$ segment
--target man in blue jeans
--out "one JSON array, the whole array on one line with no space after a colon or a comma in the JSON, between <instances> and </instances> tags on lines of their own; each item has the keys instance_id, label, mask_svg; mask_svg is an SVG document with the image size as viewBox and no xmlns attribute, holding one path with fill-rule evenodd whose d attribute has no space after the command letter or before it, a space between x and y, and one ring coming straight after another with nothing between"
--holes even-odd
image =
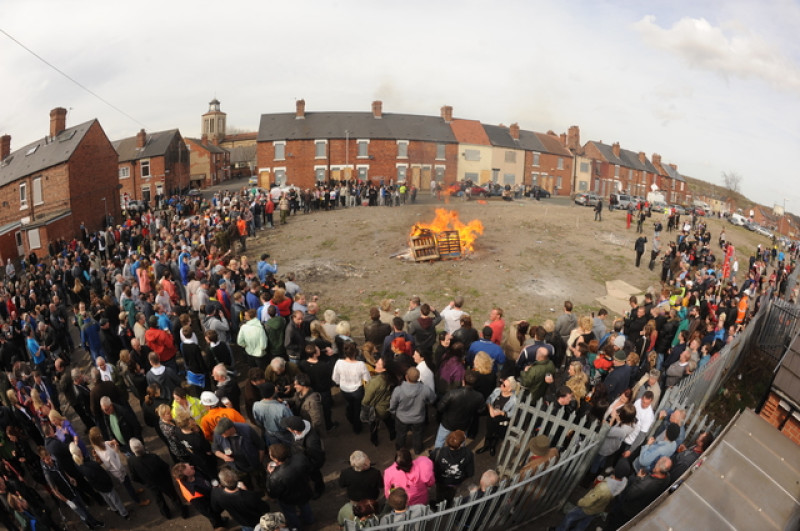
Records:
<instances>
[{"instance_id":1,"label":"man in blue jeans","mask_svg":"<svg viewBox=\"0 0 800 531\"><path fill-rule=\"evenodd\" d=\"M396 434L395 446L397 450L404 449L408 430L412 430L412 440L414 452L418 455L422 452L423 431L427 404L432 404L436 398L435 392L419 381L420 373L416 367L410 367L405 374L405 381L393 390L390 402L390 411L395 418Z\"/></svg>"}]
</instances>

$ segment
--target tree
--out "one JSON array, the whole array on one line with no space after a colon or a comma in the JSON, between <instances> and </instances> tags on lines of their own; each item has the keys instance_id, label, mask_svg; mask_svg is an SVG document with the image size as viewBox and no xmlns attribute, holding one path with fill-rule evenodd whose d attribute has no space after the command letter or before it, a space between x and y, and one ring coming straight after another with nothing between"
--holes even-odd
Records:
<instances>
[{"instance_id":1,"label":"tree","mask_svg":"<svg viewBox=\"0 0 800 531\"><path fill-rule=\"evenodd\" d=\"M725 171L721 173L724 186L732 193L740 193L740 188L742 179L741 175L734 171Z\"/></svg>"}]
</instances>

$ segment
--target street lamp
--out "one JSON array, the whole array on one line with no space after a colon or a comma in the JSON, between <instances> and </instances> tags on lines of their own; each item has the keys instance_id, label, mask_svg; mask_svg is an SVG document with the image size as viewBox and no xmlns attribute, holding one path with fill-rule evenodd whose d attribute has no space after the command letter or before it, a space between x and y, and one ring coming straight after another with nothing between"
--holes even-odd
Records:
<instances>
[{"instance_id":1,"label":"street lamp","mask_svg":"<svg viewBox=\"0 0 800 531\"><path fill-rule=\"evenodd\" d=\"M107 225L108 221L108 214L106 197L102 197L101 200L103 201L104 205L104 210L105 214L104 221L104 225Z\"/></svg>"}]
</instances>

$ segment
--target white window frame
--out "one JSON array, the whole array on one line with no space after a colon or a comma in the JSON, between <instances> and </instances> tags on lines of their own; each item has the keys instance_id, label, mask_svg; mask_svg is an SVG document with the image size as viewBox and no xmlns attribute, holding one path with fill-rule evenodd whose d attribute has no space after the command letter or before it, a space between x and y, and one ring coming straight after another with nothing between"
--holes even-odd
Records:
<instances>
[{"instance_id":1,"label":"white window frame","mask_svg":"<svg viewBox=\"0 0 800 531\"><path fill-rule=\"evenodd\" d=\"M358 179L364 179L362 180L367 181L369 178L369 165L365 164L358 164L360 165L356 165L355 170L356 176ZM364 175L363 178L362 178L361 173L362 169L364 171Z\"/></svg>"},{"instance_id":2,"label":"white window frame","mask_svg":"<svg viewBox=\"0 0 800 531\"><path fill-rule=\"evenodd\" d=\"M406 163L396 163L396 170L395 174L396 182L407 182L408 178L408 173L409 165ZM402 167L404 175L401 180L399 172Z\"/></svg>"},{"instance_id":3,"label":"white window frame","mask_svg":"<svg viewBox=\"0 0 800 531\"><path fill-rule=\"evenodd\" d=\"M315 165L314 168L314 174L315 182L321 182L325 181L328 177L328 172L327 174L328 167L325 165ZM319 171L323 171L323 179L319 180L317 175Z\"/></svg>"},{"instance_id":4,"label":"white window frame","mask_svg":"<svg viewBox=\"0 0 800 531\"><path fill-rule=\"evenodd\" d=\"M435 160L446 160L446 144L441 143L437 143L436 146L436 156ZM440 156L440 150L441 151L441 155L443 156Z\"/></svg>"},{"instance_id":5,"label":"white window frame","mask_svg":"<svg viewBox=\"0 0 800 531\"><path fill-rule=\"evenodd\" d=\"M408 157L408 153L409 141L407 140L397 140L397 158L400 159L407 159ZM405 154L401 154L401 145L405 147L404 148Z\"/></svg>"},{"instance_id":6,"label":"white window frame","mask_svg":"<svg viewBox=\"0 0 800 531\"><path fill-rule=\"evenodd\" d=\"M284 177L284 182L279 184L282 186L287 184L285 183L288 182L288 178L286 170L286 167L276 167L272 169L272 173L271 175L273 184L278 182L278 176L279 172L282 172Z\"/></svg>"},{"instance_id":7,"label":"white window frame","mask_svg":"<svg viewBox=\"0 0 800 531\"><path fill-rule=\"evenodd\" d=\"M540 155L542 155L538 152L533 152L532 155L532 166L540 166Z\"/></svg>"},{"instance_id":8,"label":"white window frame","mask_svg":"<svg viewBox=\"0 0 800 531\"><path fill-rule=\"evenodd\" d=\"M475 161L479 162L481 159L481 149L465 149L463 156L466 161Z\"/></svg>"},{"instance_id":9,"label":"white window frame","mask_svg":"<svg viewBox=\"0 0 800 531\"><path fill-rule=\"evenodd\" d=\"M38 227L26 231L28 239L29 247L30 250L39 249L41 248L41 240L39 231Z\"/></svg>"},{"instance_id":10,"label":"white window frame","mask_svg":"<svg viewBox=\"0 0 800 531\"><path fill-rule=\"evenodd\" d=\"M564 168L564 159L563 157L559 157L557 163L557 169L559 170L563 170Z\"/></svg>"},{"instance_id":11,"label":"white window frame","mask_svg":"<svg viewBox=\"0 0 800 531\"><path fill-rule=\"evenodd\" d=\"M152 201L153 197L151 189L151 186L149 184L141 186L141 190L142 194L141 193L142 200L145 200L145 190L147 193L148 197L147 201Z\"/></svg>"},{"instance_id":12,"label":"white window frame","mask_svg":"<svg viewBox=\"0 0 800 531\"><path fill-rule=\"evenodd\" d=\"M37 177L33 179L32 186L32 197L34 206L41 205L44 203L42 183L42 177ZM36 193L38 188L38 194Z\"/></svg>"},{"instance_id":13,"label":"white window frame","mask_svg":"<svg viewBox=\"0 0 800 531\"><path fill-rule=\"evenodd\" d=\"M121 168L120 166L118 173L118 177L119 179L123 179L130 178L130 167L128 166L122 166Z\"/></svg>"},{"instance_id":14,"label":"white window frame","mask_svg":"<svg viewBox=\"0 0 800 531\"><path fill-rule=\"evenodd\" d=\"M588 162L580 162L580 173L590 173L591 170L590 165Z\"/></svg>"},{"instance_id":15,"label":"white window frame","mask_svg":"<svg viewBox=\"0 0 800 531\"><path fill-rule=\"evenodd\" d=\"M140 174L142 178L148 178L152 177L152 174L150 164L150 159L143 159L139 161L140 165ZM145 167L147 171L145 175L145 173Z\"/></svg>"},{"instance_id":16,"label":"white window frame","mask_svg":"<svg viewBox=\"0 0 800 531\"><path fill-rule=\"evenodd\" d=\"M444 182L445 175L446 171L446 165L434 165L433 170L433 174L432 178L437 182ZM437 179L439 170L441 170L441 179Z\"/></svg>"},{"instance_id":17,"label":"white window frame","mask_svg":"<svg viewBox=\"0 0 800 531\"><path fill-rule=\"evenodd\" d=\"M27 183L21 181L19 188L20 210L27 209L28 207Z\"/></svg>"},{"instance_id":18,"label":"white window frame","mask_svg":"<svg viewBox=\"0 0 800 531\"><path fill-rule=\"evenodd\" d=\"M619 178L620 174L620 167L619 165L615 165L615 178Z\"/></svg>"},{"instance_id":19,"label":"white window frame","mask_svg":"<svg viewBox=\"0 0 800 531\"><path fill-rule=\"evenodd\" d=\"M370 139L356 139L357 153L357 159L369 159L369 147ZM362 145L366 146L365 149L365 154L361 155L361 149Z\"/></svg>"},{"instance_id":20,"label":"white window frame","mask_svg":"<svg viewBox=\"0 0 800 531\"><path fill-rule=\"evenodd\" d=\"M286 160L286 141L273 141L274 156L273 160ZM282 149L282 156L278 157L277 149L280 145Z\"/></svg>"},{"instance_id":21,"label":"white window frame","mask_svg":"<svg viewBox=\"0 0 800 531\"><path fill-rule=\"evenodd\" d=\"M315 159L327 159L327 146L328 142L327 139L316 139L314 142L315 155ZM317 149L319 145L323 145L323 154L321 155L317 154Z\"/></svg>"}]
</instances>

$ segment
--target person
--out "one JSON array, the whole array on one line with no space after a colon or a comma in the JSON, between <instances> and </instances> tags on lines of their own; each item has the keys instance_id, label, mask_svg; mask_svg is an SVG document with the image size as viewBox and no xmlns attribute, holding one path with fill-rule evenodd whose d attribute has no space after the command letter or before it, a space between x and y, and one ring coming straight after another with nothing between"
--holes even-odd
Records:
<instances>
[{"instance_id":1,"label":"person","mask_svg":"<svg viewBox=\"0 0 800 531\"><path fill-rule=\"evenodd\" d=\"M444 322L444 328L447 333L453 335L460 327L460 317L466 313L462 309L464 302L463 296L459 295L452 299L449 304L441 312L441 316Z\"/></svg>"},{"instance_id":2,"label":"person","mask_svg":"<svg viewBox=\"0 0 800 531\"><path fill-rule=\"evenodd\" d=\"M417 349L425 356L431 356L433 353L433 348L436 342L436 327L442 318L438 311L427 303L423 303L420 307L420 313L418 317L408 322L407 332L415 339Z\"/></svg>"},{"instance_id":3,"label":"person","mask_svg":"<svg viewBox=\"0 0 800 531\"><path fill-rule=\"evenodd\" d=\"M91 529L104 528L104 524L93 516L78 492L70 480L76 479L66 475L45 448L40 446L38 450L39 457L43 474L51 493L58 499L68 505L79 517L83 523Z\"/></svg>"},{"instance_id":4,"label":"person","mask_svg":"<svg viewBox=\"0 0 800 531\"><path fill-rule=\"evenodd\" d=\"M193 396L189 395L183 387L176 387L173 391L172 395L173 397L172 407L173 417L177 417L180 412L184 412L190 415L196 422L200 423L201 420L206 413L207 409L198 399Z\"/></svg>"},{"instance_id":5,"label":"person","mask_svg":"<svg viewBox=\"0 0 800 531\"><path fill-rule=\"evenodd\" d=\"M310 469L308 474L314 486L314 491L312 499L317 499L324 493L325 487L325 483L321 471L321 469L325 462L326 456L319 433L312 427L310 422L298 416L285 417L281 421L281 426L290 433L293 439L292 448L292 453L303 453L306 457L309 463Z\"/></svg>"},{"instance_id":6,"label":"person","mask_svg":"<svg viewBox=\"0 0 800 531\"><path fill-rule=\"evenodd\" d=\"M610 423L611 427L607 433L605 438L602 442L597 454L590 466L589 473L589 478L592 479L606 464L607 459L616 453L621 447L624 441L636 428L636 409L632 403L627 403L611 413Z\"/></svg>"},{"instance_id":7,"label":"person","mask_svg":"<svg viewBox=\"0 0 800 531\"><path fill-rule=\"evenodd\" d=\"M303 360L298 364L301 371L308 376L310 384L310 388L319 395L321 401L325 430L330 431L338 427L339 423L332 419L332 397L331 390L333 386L332 374L333 370L333 363L328 355L323 356L319 348L314 344L307 344L305 348L306 359Z\"/></svg>"},{"instance_id":8,"label":"person","mask_svg":"<svg viewBox=\"0 0 800 531\"><path fill-rule=\"evenodd\" d=\"M364 397L362 400L362 413L366 407L369 410L374 408L375 418L369 423L370 435L370 440L374 446L378 446L378 433L380 422L384 423L388 430L390 440L394 440L396 436L395 424L389 411L391 398L394 385L394 378L392 374L386 370L383 358L378 358L375 363L374 374L370 380L366 385Z\"/></svg>"},{"instance_id":9,"label":"person","mask_svg":"<svg viewBox=\"0 0 800 531\"><path fill-rule=\"evenodd\" d=\"M473 388L477 379L476 373L469 371L464 378L463 385L446 393L436 406L441 420L433 447L438 448L442 447L448 434L456 430L467 431L485 407L483 395Z\"/></svg>"},{"instance_id":10,"label":"person","mask_svg":"<svg viewBox=\"0 0 800 531\"><path fill-rule=\"evenodd\" d=\"M655 414L652 403L653 401L653 395L652 391L646 391L641 398L634 402L634 407L636 411L636 423L633 430L624 440L624 446L625 450L622 455L627 458L632 452L636 451L644 440L652 425L655 420Z\"/></svg>"},{"instance_id":11,"label":"person","mask_svg":"<svg viewBox=\"0 0 800 531\"><path fill-rule=\"evenodd\" d=\"M214 391L215 396L227 406L240 413L241 391L237 381L232 378L227 367L224 363L218 363L212 370L212 379L214 380L216 388Z\"/></svg>"},{"instance_id":12,"label":"person","mask_svg":"<svg viewBox=\"0 0 800 531\"><path fill-rule=\"evenodd\" d=\"M642 470L649 473L660 457L671 457L677 449L677 445L676 440L680 433L680 427L676 424L670 423L666 430L666 439L657 441L655 437L651 437L646 445L642 446L639 456L634 460L633 467L637 473Z\"/></svg>"},{"instance_id":13,"label":"person","mask_svg":"<svg viewBox=\"0 0 800 531\"><path fill-rule=\"evenodd\" d=\"M266 369L269 359L267 355L267 338L265 330L261 323L257 318L257 314L256 310L251 308L245 311L246 322L240 327L237 339L237 344L246 350L248 362L251 367L258 367L263 370Z\"/></svg>"},{"instance_id":14,"label":"person","mask_svg":"<svg viewBox=\"0 0 800 531\"><path fill-rule=\"evenodd\" d=\"M150 499L140 499L139 494L133 486L130 478L128 469L123 463L118 451L119 446L117 442L106 443L103 439L102 432L96 427L89 429L89 438L91 450L91 455L102 464L103 468L109 472L119 483L123 485L133 501L142 506L146 506L150 504Z\"/></svg>"},{"instance_id":15,"label":"person","mask_svg":"<svg viewBox=\"0 0 800 531\"><path fill-rule=\"evenodd\" d=\"M128 460L128 465L130 469L132 479L138 483L143 484L155 500L161 514L167 519L173 518L163 496L169 497L175 507L179 507L182 516L185 520L189 515L188 506L181 503L177 494L172 480L170 467L165 461L155 454L146 451L142 442L137 438L132 438L130 444L133 454Z\"/></svg>"},{"instance_id":16,"label":"person","mask_svg":"<svg viewBox=\"0 0 800 531\"><path fill-rule=\"evenodd\" d=\"M670 471L670 481L673 483L679 479L697 460L710 446L714 441L714 435L708 431L702 431L697 437L693 446L687 447L683 445L679 446L677 451L673 458L673 465Z\"/></svg>"},{"instance_id":17,"label":"person","mask_svg":"<svg viewBox=\"0 0 800 531\"><path fill-rule=\"evenodd\" d=\"M140 440L142 431L141 426L133 411L128 407L112 402L108 396L103 396L100 401L100 406L102 411L105 429L112 439L116 440L119 445L121 451L127 454L130 453L129 442L131 438L136 438Z\"/></svg>"},{"instance_id":18,"label":"person","mask_svg":"<svg viewBox=\"0 0 800 531\"><path fill-rule=\"evenodd\" d=\"M662 457L656 462L652 473L648 474L643 470L631 479L625 489L617 498L609 513L606 529L616 530L626 523L649 505L671 485L669 472L672 466L672 460L668 457Z\"/></svg>"},{"instance_id":19,"label":"person","mask_svg":"<svg viewBox=\"0 0 800 531\"><path fill-rule=\"evenodd\" d=\"M377 500L380 498L383 481L381 472L372 466L370 459L367 454L360 450L357 450L351 453L349 460L350 466L340 472L338 482L340 487L345 488L348 499L352 502L358 502L364 500Z\"/></svg>"},{"instance_id":20,"label":"person","mask_svg":"<svg viewBox=\"0 0 800 531\"><path fill-rule=\"evenodd\" d=\"M458 487L464 480L471 478L474 474L474 456L472 451L465 446L466 436L463 430L456 430L449 433L445 440L445 445L435 449L431 456L433 463L436 486L436 498L438 502L445 500L452 501Z\"/></svg>"},{"instance_id":21,"label":"person","mask_svg":"<svg viewBox=\"0 0 800 531\"><path fill-rule=\"evenodd\" d=\"M362 427L360 416L361 404L364 396L364 382L370 381L370 375L364 362L357 359L357 349L355 343L349 342L344 345L344 358L337 360L333 368L332 379L339 386L347 404L346 413L347 420L351 423L355 434L360 434Z\"/></svg>"},{"instance_id":22,"label":"person","mask_svg":"<svg viewBox=\"0 0 800 531\"><path fill-rule=\"evenodd\" d=\"M627 354L624 350L619 350L614 353L613 364L613 369L605 379L604 382L608 391L609 399L613 401L624 391L630 387L631 375L633 370L632 366L626 364Z\"/></svg>"},{"instance_id":23,"label":"person","mask_svg":"<svg viewBox=\"0 0 800 531\"><path fill-rule=\"evenodd\" d=\"M408 495L408 501L409 505L427 504L429 499L428 488L435 484L435 477L433 471L433 463L427 456L419 456L413 460L410 453L407 449L403 448L396 452L394 463L384 471L384 490L387 501L391 493L398 488L403 488Z\"/></svg>"},{"instance_id":24,"label":"person","mask_svg":"<svg viewBox=\"0 0 800 531\"><path fill-rule=\"evenodd\" d=\"M549 384L554 380L552 376L555 372L555 366L549 358L549 350L541 345L536 352L536 360L533 364L526 366L521 375L520 384L527 389L531 396L531 402L534 403L543 397Z\"/></svg>"},{"instance_id":25,"label":"person","mask_svg":"<svg viewBox=\"0 0 800 531\"><path fill-rule=\"evenodd\" d=\"M318 434L323 435L325 432L324 414L321 395L312 389L310 376L301 372L294 378L295 393L292 406L293 411L305 420L310 422L312 427Z\"/></svg>"},{"instance_id":26,"label":"person","mask_svg":"<svg viewBox=\"0 0 800 531\"><path fill-rule=\"evenodd\" d=\"M146 382L148 386L154 384L158 385L160 389L160 397L169 397L173 395L173 390L181 385L181 380L176 371L171 367L162 364L160 359L157 353L151 352L148 356L148 360L151 366L146 375Z\"/></svg>"},{"instance_id":27,"label":"person","mask_svg":"<svg viewBox=\"0 0 800 531\"><path fill-rule=\"evenodd\" d=\"M631 473L630 465L627 460L620 460L615 467L612 475L599 482L579 500L576 507L566 514L561 523L556 527L556 531L584 531L598 515L606 511L613 499L625 490L628 481L628 477Z\"/></svg>"},{"instance_id":28,"label":"person","mask_svg":"<svg viewBox=\"0 0 800 531\"><path fill-rule=\"evenodd\" d=\"M111 477L101 465L91 459L85 460L82 452L75 442L70 442L70 452L74 462L84 479L90 483L93 487L103 498L110 509L116 512L126 520L130 520L130 514L116 491Z\"/></svg>"},{"instance_id":29,"label":"person","mask_svg":"<svg viewBox=\"0 0 800 531\"><path fill-rule=\"evenodd\" d=\"M516 406L517 396L519 385L513 376L509 376L501 381L499 386L493 391L487 399L486 403L488 410L488 417L486 425L486 433L483 446L477 450L476 454L481 454L488 451L493 458L495 456L497 443L502 440L504 436L510 421L510 416Z\"/></svg>"},{"instance_id":30,"label":"person","mask_svg":"<svg viewBox=\"0 0 800 531\"><path fill-rule=\"evenodd\" d=\"M505 326L505 322L503 319L503 309L496 307L490 311L489 320L484 324L492 329L492 334L491 341L497 345L501 345L502 343Z\"/></svg>"},{"instance_id":31,"label":"person","mask_svg":"<svg viewBox=\"0 0 800 531\"><path fill-rule=\"evenodd\" d=\"M428 507L424 504L411 504L405 488L399 487L392 490L387 499L387 505L391 510L380 518L380 525L395 525L400 522L414 519L423 516L428 513ZM404 528L404 527L398 525L397 529Z\"/></svg>"},{"instance_id":32,"label":"person","mask_svg":"<svg viewBox=\"0 0 800 531\"><path fill-rule=\"evenodd\" d=\"M662 373L657 369L653 368L646 374L641 377L633 388L632 392L632 396L635 401L642 397L645 392L649 390L653 392L653 403L654 407L657 407L661 394L661 388L659 382Z\"/></svg>"},{"instance_id":33,"label":"person","mask_svg":"<svg viewBox=\"0 0 800 531\"><path fill-rule=\"evenodd\" d=\"M214 510L211 501L213 486L208 477L201 471L190 464L185 462L179 462L172 467L171 471L172 475L185 502L195 509L209 520L213 528L217 529L225 527L226 521L222 517L220 511Z\"/></svg>"},{"instance_id":34,"label":"person","mask_svg":"<svg viewBox=\"0 0 800 531\"><path fill-rule=\"evenodd\" d=\"M389 408L390 413L394 416L396 432L395 446L398 451L405 447L407 434L410 428L412 432L412 443L415 453L420 454L422 450L423 431L427 404L431 404L435 401L436 397L432 391L419 381L419 372L414 366L406 370L405 381L392 391Z\"/></svg>"},{"instance_id":35,"label":"person","mask_svg":"<svg viewBox=\"0 0 800 531\"><path fill-rule=\"evenodd\" d=\"M494 333L493 329L489 326L485 326L482 331L482 338L471 343L465 361L466 367L473 367L475 356L480 352L484 352L492 358L493 364L492 371L496 374L502 371L506 358L502 347L492 341Z\"/></svg>"},{"instance_id":36,"label":"person","mask_svg":"<svg viewBox=\"0 0 800 531\"><path fill-rule=\"evenodd\" d=\"M215 394L209 391L202 391L200 399L201 405L207 408L207 412L200 420L199 424L207 440L211 441L213 438L213 433L216 426L221 418L227 418L236 423L246 423L245 418L237 411L234 408L225 406Z\"/></svg>"},{"instance_id":37,"label":"person","mask_svg":"<svg viewBox=\"0 0 800 531\"><path fill-rule=\"evenodd\" d=\"M290 527L299 529L314 522L314 517L309 502L312 496L312 491L306 475L312 470L308 458L302 453L292 454L288 445L278 443L269 446L269 456L271 461L267 467L267 474L266 489L270 498L277 501Z\"/></svg>"},{"instance_id":38,"label":"person","mask_svg":"<svg viewBox=\"0 0 800 531\"><path fill-rule=\"evenodd\" d=\"M368 499L357 501L347 501L340 509L337 516L337 522L343 530L346 521L351 521L355 522L358 529L377 526L380 522L378 514L379 512L379 504L374 500Z\"/></svg>"},{"instance_id":39,"label":"person","mask_svg":"<svg viewBox=\"0 0 800 531\"><path fill-rule=\"evenodd\" d=\"M635 242L634 248L636 254L635 265L637 268L640 267L641 258L645 251L645 247L647 242L647 237L643 236L639 236ZM637 230L638 233L642 231Z\"/></svg>"},{"instance_id":40,"label":"person","mask_svg":"<svg viewBox=\"0 0 800 531\"><path fill-rule=\"evenodd\" d=\"M551 445L550 438L546 435L537 435L531 439L528 446L529 456L525 464L520 470L520 474L529 471L534 471L543 463L559 457L559 450Z\"/></svg>"},{"instance_id":41,"label":"person","mask_svg":"<svg viewBox=\"0 0 800 531\"><path fill-rule=\"evenodd\" d=\"M243 484L239 481L236 471L232 467L225 465L220 468L218 477L220 486L212 489L211 494L211 507L213 512L218 514L226 510L233 520L241 526L242 531L252 531L259 522L262 515L270 511L270 506L258 493L245 489Z\"/></svg>"},{"instance_id":42,"label":"person","mask_svg":"<svg viewBox=\"0 0 800 531\"><path fill-rule=\"evenodd\" d=\"M152 315L148 321L148 329L145 334L145 343L152 351L158 355L161 363L172 368L177 374L178 370L176 359L177 348L173 336L169 331L160 329L157 315Z\"/></svg>"},{"instance_id":43,"label":"person","mask_svg":"<svg viewBox=\"0 0 800 531\"><path fill-rule=\"evenodd\" d=\"M560 336L565 345L567 343L571 332L577 327L578 323L577 317L572 313L573 305L571 301L568 300L564 302L563 308L564 310L562 314L557 318L554 331Z\"/></svg>"},{"instance_id":44,"label":"person","mask_svg":"<svg viewBox=\"0 0 800 531\"><path fill-rule=\"evenodd\" d=\"M602 199L598 199L596 206L595 204L594 213L594 221L602 221L602 214L603 204Z\"/></svg>"},{"instance_id":45,"label":"person","mask_svg":"<svg viewBox=\"0 0 800 531\"><path fill-rule=\"evenodd\" d=\"M392 326L381 321L380 316L380 310L376 307L371 307L369 312L370 316L370 321L364 324L364 336L366 342L370 342L374 345L382 345L386 337L392 333Z\"/></svg>"},{"instance_id":46,"label":"person","mask_svg":"<svg viewBox=\"0 0 800 531\"><path fill-rule=\"evenodd\" d=\"M215 427L212 447L216 456L224 462L232 467L239 473L248 476L251 486L257 485L261 472L261 464L264 454L264 442L258 435L255 429L245 423L235 423L228 418L222 417Z\"/></svg>"}]
</instances>

